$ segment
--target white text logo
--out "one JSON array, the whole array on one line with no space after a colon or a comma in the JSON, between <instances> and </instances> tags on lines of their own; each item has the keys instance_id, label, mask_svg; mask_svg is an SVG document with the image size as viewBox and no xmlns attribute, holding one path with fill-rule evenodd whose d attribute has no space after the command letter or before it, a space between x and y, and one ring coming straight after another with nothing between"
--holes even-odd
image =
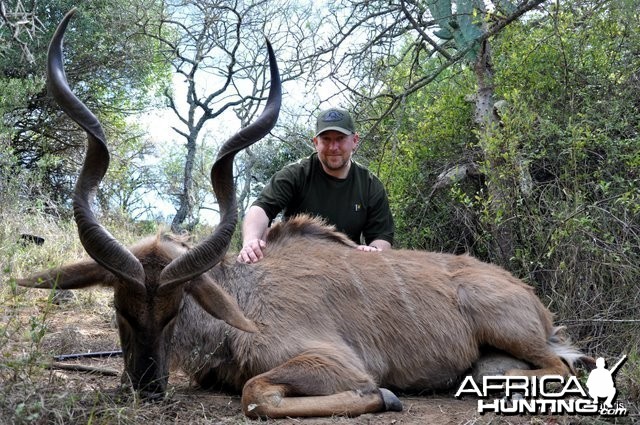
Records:
<instances>
[{"instance_id":1,"label":"white text logo","mask_svg":"<svg viewBox=\"0 0 640 425\"><path fill-rule=\"evenodd\" d=\"M558 375L536 376L485 376L479 384L470 376L465 377L454 397L459 398L466 394L481 397L478 401L478 413L484 413L491 412L501 414L571 414L613 416L627 416L627 411L623 404L615 401L617 393L613 379L613 375L626 359L626 354L610 370L606 369L604 358L598 358L596 362L596 369L591 371L586 383L587 391L583 388L577 377L573 376L566 378ZM502 398L489 399L493 394L494 398L498 393L505 394Z\"/></svg>"}]
</instances>

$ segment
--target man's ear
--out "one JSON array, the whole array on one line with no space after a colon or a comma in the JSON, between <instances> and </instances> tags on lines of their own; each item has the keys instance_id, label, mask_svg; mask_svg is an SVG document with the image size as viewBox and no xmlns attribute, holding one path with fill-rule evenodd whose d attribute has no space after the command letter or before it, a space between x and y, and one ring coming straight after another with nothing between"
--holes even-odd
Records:
<instances>
[{"instance_id":1,"label":"man's ear","mask_svg":"<svg viewBox=\"0 0 640 425\"><path fill-rule=\"evenodd\" d=\"M81 289L97 285L104 285L111 286L115 280L113 275L92 260L88 260L71 264L58 268L45 271L16 281L18 285L26 287L41 288L72 289Z\"/></svg>"},{"instance_id":2,"label":"man's ear","mask_svg":"<svg viewBox=\"0 0 640 425\"><path fill-rule=\"evenodd\" d=\"M355 132L353 136L354 138L354 151L357 150L359 141L359 133Z\"/></svg>"}]
</instances>

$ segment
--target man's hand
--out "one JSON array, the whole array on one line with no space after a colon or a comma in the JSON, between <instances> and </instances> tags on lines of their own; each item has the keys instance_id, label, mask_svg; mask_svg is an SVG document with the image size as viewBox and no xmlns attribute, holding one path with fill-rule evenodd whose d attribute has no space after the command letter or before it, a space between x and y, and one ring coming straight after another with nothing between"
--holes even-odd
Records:
<instances>
[{"instance_id":1,"label":"man's hand","mask_svg":"<svg viewBox=\"0 0 640 425\"><path fill-rule=\"evenodd\" d=\"M264 255L262 251L266 246L266 242L260 239L253 239L248 241L247 241L238 255L237 260L239 262L248 264L255 263L263 259Z\"/></svg>"},{"instance_id":2,"label":"man's hand","mask_svg":"<svg viewBox=\"0 0 640 425\"><path fill-rule=\"evenodd\" d=\"M358 245L356 248L357 250L367 252L373 252L380 251L382 250L374 246L364 245Z\"/></svg>"},{"instance_id":3,"label":"man's hand","mask_svg":"<svg viewBox=\"0 0 640 425\"><path fill-rule=\"evenodd\" d=\"M386 250L391 249L391 245L388 241L380 239L375 239L368 245L361 245L357 246L358 250L366 252L374 252Z\"/></svg>"}]
</instances>

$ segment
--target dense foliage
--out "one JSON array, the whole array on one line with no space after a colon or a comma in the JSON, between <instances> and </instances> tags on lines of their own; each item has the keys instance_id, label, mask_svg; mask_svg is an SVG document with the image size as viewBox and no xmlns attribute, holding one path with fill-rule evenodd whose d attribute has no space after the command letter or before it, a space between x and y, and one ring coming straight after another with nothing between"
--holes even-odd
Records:
<instances>
[{"instance_id":1,"label":"dense foliage","mask_svg":"<svg viewBox=\"0 0 640 425\"><path fill-rule=\"evenodd\" d=\"M398 242L400 246L471 254L493 262L491 247L496 223L510 223L514 231L514 254L506 267L533 285L575 335L592 343L592 350L628 351L628 341L639 339L635 312L640 306L637 279L640 274L640 97L640 38L635 30L640 23L638 8L625 3L585 4L555 8L511 26L493 40L496 104L500 124L490 139L480 141L469 100L475 90L473 71L464 65L450 70L414 96L405 100L394 116L383 123L373 136L390 142L372 147L369 154L388 188L397 225ZM489 178L497 174L510 183L508 200L496 214L487 187ZM497 166L486 162L487 146L491 154L502 159Z\"/></svg>"},{"instance_id":2,"label":"dense foliage","mask_svg":"<svg viewBox=\"0 0 640 425\"><path fill-rule=\"evenodd\" d=\"M151 150L149 142L126 117L153 106L153 95L168 78L167 65L159 60L158 45L150 38L141 36L137 24L148 21L158 3L153 0L134 3L118 0L83 4L65 37L66 74L77 96L96 112L104 124L119 169L106 183L107 193L119 195L102 197L101 204L106 210L124 210L135 213L140 204L134 207L130 201L134 195L128 186L135 186L141 181L148 184L151 179L145 172L136 172L136 162ZM0 178L15 186L14 177L22 175L29 177L35 186L21 185L19 194L25 197L36 196L48 199L47 206L49 211L67 215L69 195L84 147L86 135L64 116L47 95L45 83L46 53L48 42L57 24L65 13L76 5L74 1L57 0L45 2L34 2L30 6L39 27L27 44L32 57L29 61L15 43L4 45L0 54L0 85L3 89L0 104L0 143L2 155ZM21 1L7 1L6 8L11 9ZM0 31L9 30L5 25ZM125 182L124 178L137 181Z\"/></svg>"}]
</instances>

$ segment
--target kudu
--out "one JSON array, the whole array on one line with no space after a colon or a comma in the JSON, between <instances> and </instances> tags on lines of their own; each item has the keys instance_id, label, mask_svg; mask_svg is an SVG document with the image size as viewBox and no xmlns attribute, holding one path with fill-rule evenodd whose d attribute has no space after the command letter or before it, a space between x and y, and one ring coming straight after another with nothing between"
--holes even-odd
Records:
<instances>
[{"instance_id":1,"label":"kudu","mask_svg":"<svg viewBox=\"0 0 640 425\"><path fill-rule=\"evenodd\" d=\"M93 259L68 265L19 280L23 287L81 289L100 284L112 287L124 362L123 379L145 397L162 397L166 389L170 365L179 365L202 387L230 388L242 392L242 408L248 417L351 415L403 408L390 389L413 391L451 387L479 359L481 347L494 347L529 363L535 369L506 371L513 375L568 374L573 363L584 356L556 333L550 313L528 286L501 268L464 256L404 250L365 253L354 249L352 242L318 220L303 216L274 225L268 236L267 255L261 262L249 265L236 262L233 255L223 259L238 219L232 170L233 155L265 136L276 123L281 101L281 87L274 52L268 44L271 85L267 106L258 120L225 142L211 171L212 184L220 206L221 220L214 233L192 249L175 236L153 236L128 249L120 244L97 222L89 203L108 166L108 152L100 122L69 90L62 64L62 38L72 13L65 16L51 42L48 59L48 87L56 101L88 134L88 149L72 200L81 243Z\"/></svg>"}]
</instances>

